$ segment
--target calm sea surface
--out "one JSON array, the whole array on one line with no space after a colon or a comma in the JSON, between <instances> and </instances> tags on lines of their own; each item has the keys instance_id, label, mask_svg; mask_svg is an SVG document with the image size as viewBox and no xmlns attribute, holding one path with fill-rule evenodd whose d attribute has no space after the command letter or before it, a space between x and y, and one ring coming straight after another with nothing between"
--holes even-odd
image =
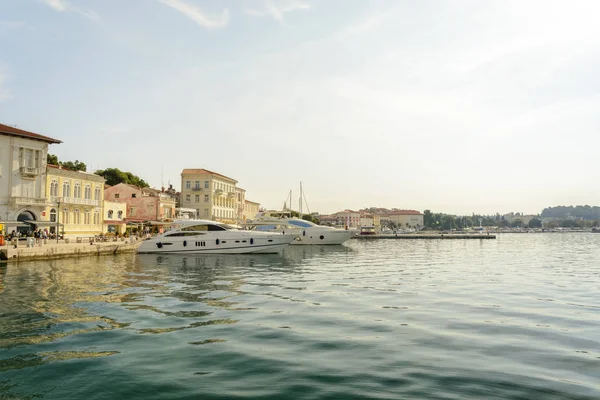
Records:
<instances>
[{"instance_id":1,"label":"calm sea surface","mask_svg":"<svg viewBox=\"0 0 600 400\"><path fill-rule=\"evenodd\" d=\"M504 234L496 240L407 240L351 241L345 246L294 246L279 255L168 256L132 255L25 263L0 267L0 399L509 399L600 399L600 234L574 234Z\"/></svg>"}]
</instances>

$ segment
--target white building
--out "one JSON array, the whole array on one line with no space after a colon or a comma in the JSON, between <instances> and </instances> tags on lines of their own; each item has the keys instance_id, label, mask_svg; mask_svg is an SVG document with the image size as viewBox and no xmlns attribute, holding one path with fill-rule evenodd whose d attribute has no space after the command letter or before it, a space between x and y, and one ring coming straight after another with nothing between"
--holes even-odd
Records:
<instances>
[{"instance_id":1,"label":"white building","mask_svg":"<svg viewBox=\"0 0 600 400\"><path fill-rule=\"evenodd\" d=\"M42 221L49 200L46 191L46 163L49 144L60 144L60 140L55 139L9 126L0 124L0 223L5 234L9 233L14 229L18 229L24 232L33 229L35 221Z\"/></svg>"}]
</instances>

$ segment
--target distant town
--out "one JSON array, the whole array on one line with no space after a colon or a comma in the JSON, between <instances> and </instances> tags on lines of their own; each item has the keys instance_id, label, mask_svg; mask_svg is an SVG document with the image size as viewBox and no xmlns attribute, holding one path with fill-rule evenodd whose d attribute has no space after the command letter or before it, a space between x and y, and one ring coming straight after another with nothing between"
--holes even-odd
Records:
<instances>
[{"instance_id":1,"label":"distant town","mask_svg":"<svg viewBox=\"0 0 600 400\"><path fill-rule=\"evenodd\" d=\"M111 168L90 173L86 172L86 165L78 160L62 162L49 152L49 144L61 144L60 140L0 123L0 230L2 235L38 235L49 238L85 238L100 235L124 236L144 232L161 232L164 226L178 218L209 219L231 224L239 224L251 219L262 210L260 201L246 199L246 190L239 186L236 179L205 168L183 169L181 173L181 192L172 187L150 188L144 180L134 174ZM599 226L600 207L586 206L563 206L546 208L539 215L525 215L519 212L506 214L458 216L424 210L372 207L359 210L346 209L327 215L312 213L300 217L320 224L357 229L371 227L378 231L417 232L422 230L461 231L486 228L501 231L573 229L589 229ZM287 208L290 204L282 204L282 208Z\"/></svg>"}]
</instances>

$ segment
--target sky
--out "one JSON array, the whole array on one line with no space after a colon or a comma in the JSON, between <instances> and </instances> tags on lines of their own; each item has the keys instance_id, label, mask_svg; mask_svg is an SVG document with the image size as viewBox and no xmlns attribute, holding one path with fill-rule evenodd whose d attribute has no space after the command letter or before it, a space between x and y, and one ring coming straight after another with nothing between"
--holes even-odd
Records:
<instances>
[{"instance_id":1,"label":"sky","mask_svg":"<svg viewBox=\"0 0 600 400\"><path fill-rule=\"evenodd\" d=\"M64 141L49 148L62 161L82 160L91 169L118 168L138 175L155 187L170 184L180 190L183 168L205 168L236 179L249 198L268 208L281 208L290 190L296 204L301 181L309 211L324 213L375 206L459 214L508 212L539 213L545 207L559 205L600 204L597 166L600 144L600 2L594 0L553 1L512 0L99 0L0 0L0 122Z\"/></svg>"}]
</instances>

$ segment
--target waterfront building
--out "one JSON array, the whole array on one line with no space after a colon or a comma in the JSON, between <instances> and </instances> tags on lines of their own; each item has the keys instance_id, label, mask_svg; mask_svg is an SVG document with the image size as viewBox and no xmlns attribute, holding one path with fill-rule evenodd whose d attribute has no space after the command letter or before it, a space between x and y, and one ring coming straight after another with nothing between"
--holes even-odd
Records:
<instances>
[{"instance_id":1,"label":"waterfront building","mask_svg":"<svg viewBox=\"0 0 600 400\"><path fill-rule=\"evenodd\" d=\"M380 216L381 222L390 222L394 224L399 228L410 228L419 229L424 227L423 220L423 214L418 211L414 210L392 210Z\"/></svg>"},{"instance_id":2,"label":"waterfront building","mask_svg":"<svg viewBox=\"0 0 600 400\"><path fill-rule=\"evenodd\" d=\"M363 227L374 227L379 228L380 226L380 216L376 214L368 213L361 213L360 218L360 226Z\"/></svg>"},{"instance_id":3,"label":"waterfront building","mask_svg":"<svg viewBox=\"0 0 600 400\"><path fill-rule=\"evenodd\" d=\"M119 235L125 234L126 226L127 208L127 204L123 202L110 201L104 200L103 205L103 233Z\"/></svg>"},{"instance_id":4,"label":"waterfront building","mask_svg":"<svg viewBox=\"0 0 600 400\"><path fill-rule=\"evenodd\" d=\"M238 203L236 187L238 181L222 174L205 169L184 169L181 174L181 207L196 209L197 217L203 219L210 219L224 221L234 221L238 219Z\"/></svg>"},{"instance_id":5,"label":"waterfront building","mask_svg":"<svg viewBox=\"0 0 600 400\"><path fill-rule=\"evenodd\" d=\"M17 229L24 233L38 228L36 222L41 225L48 203L46 188L46 163L49 145L62 143L62 141L45 136L6 125L0 123L0 228L5 234Z\"/></svg>"},{"instance_id":6,"label":"waterfront building","mask_svg":"<svg viewBox=\"0 0 600 400\"><path fill-rule=\"evenodd\" d=\"M259 213L260 209L260 203L254 202L249 200L245 200L245 202L243 206L243 213L242 218L243 220L252 219Z\"/></svg>"},{"instance_id":7,"label":"waterfront building","mask_svg":"<svg viewBox=\"0 0 600 400\"><path fill-rule=\"evenodd\" d=\"M345 210L344 211L340 211L331 215L334 216L336 221L335 225L340 226L346 226L349 228L360 228L361 214L360 212L349 210Z\"/></svg>"},{"instance_id":8,"label":"waterfront building","mask_svg":"<svg viewBox=\"0 0 600 400\"><path fill-rule=\"evenodd\" d=\"M105 179L101 176L81 171L73 171L54 165L47 164L46 177L46 192L48 196L48 203L42 216L42 222L51 234L56 233L56 227L60 225L59 232L66 237L89 237L101 234L103 230L102 210Z\"/></svg>"},{"instance_id":9,"label":"waterfront building","mask_svg":"<svg viewBox=\"0 0 600 400\"><path fill-rule=\"evenodd\" d=\"M245 217L244 219L244 212L246 201L245 197L246 193L246 190L238 187L235 188L236 197L237 215L236 217L238 221L242 221L246 219Z\"/></svg>"},{"instance_id":10,"label":"waterfront building","mask_svg":"<svg viewBox=\"0 0 600 400\"><path fill-rule=\"evenodd\" d=\"M160 222L169 222L175 217L176 199L170 194L161 190L149 188L141 188L130 184L120 183L116 185L108 187L104 190L104 198L108 201L119 203L124 203L126 206L126 212L125 221L129 223Z\"/></svg>"}]
</instances>

